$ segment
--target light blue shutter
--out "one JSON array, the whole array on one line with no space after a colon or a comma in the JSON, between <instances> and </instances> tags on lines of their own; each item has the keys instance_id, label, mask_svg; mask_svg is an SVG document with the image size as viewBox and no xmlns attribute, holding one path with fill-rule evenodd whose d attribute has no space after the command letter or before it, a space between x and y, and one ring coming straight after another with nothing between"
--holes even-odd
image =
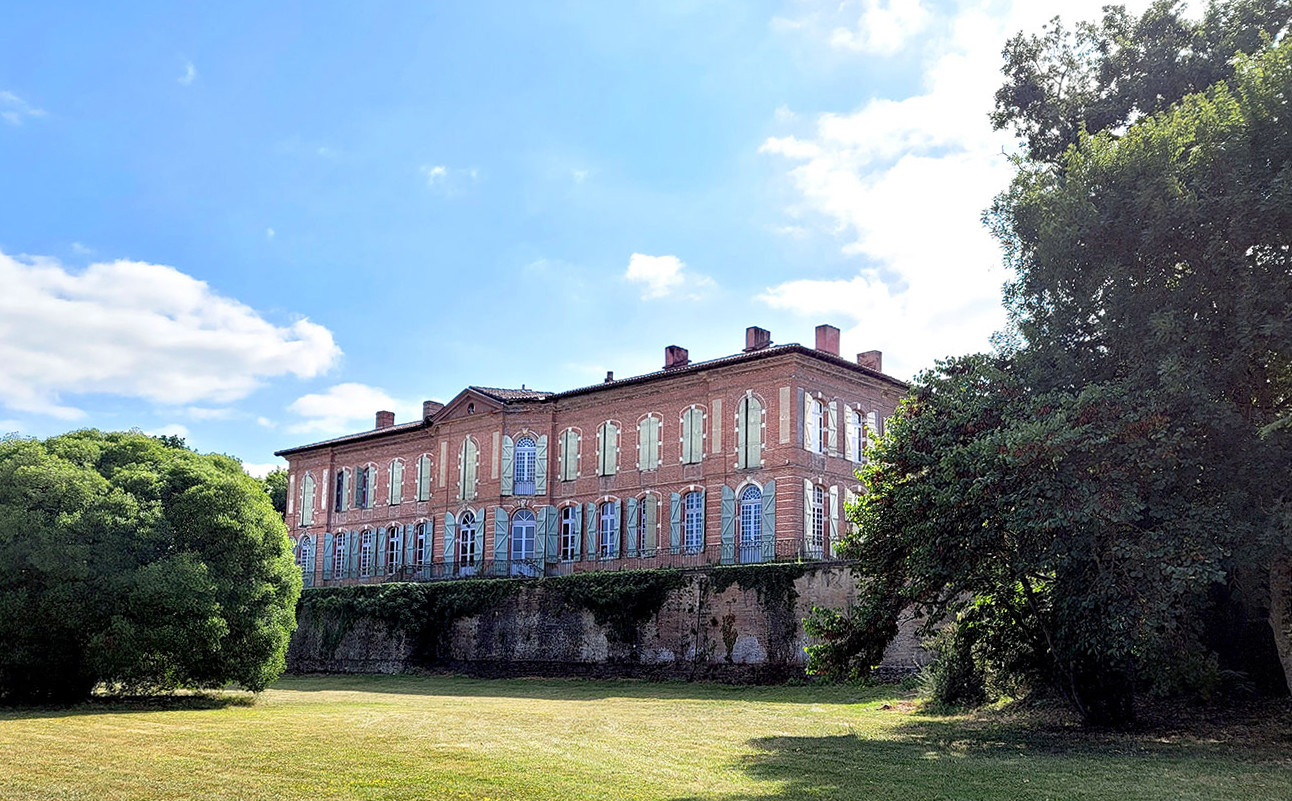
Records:
<instances>
[{"instance_id":1,"label":"light blue shutter","mask_svg":"<svg viewBox=\"0 0 1292 801\"><path fill-rule=\"evenodd\" d=\"M585 556L586 560L595 560L598 555L598 540L599 520L598 509L596 503L587 503L585 507L585 517L587 550Z\"/></svg>"},{"instance_id":2,"label":"light blue shutter","mask_svg":"<svg viewBox=\"0 0 1292 801\"><path fill-rule=\"evenodd\" d=\"M559 561L560 552L559 545L559 529L560 515L557 507L544 507L548 510L546 535L546 542L547 546L545 556L546 562L554 562Z\"/></svg>"},{"instance_id":3,"label":"light blue shutter","mask_svg":"<svg viewBox=\"0 0 1292 801\"><path fill-rule=\"evenodd\" d=\"M626 529L625 555L629 557L637 557L638 549L638 500L634 497L629 497L625 503Z\"/></svg>"},{"instance_id":4,"label":"light blue shutter","mask_svg":"<svg viewBox=\"0 0 1292 801\"><path fill-rule=\"evenodd\" d=\"M404 527L403 542L404 542L403 555L403 565L408 568L412 568L417 562L415 551L416 551L417 533L416 524L409 524Z\"/></svg>"},{"instance_id":5,"label":"light blue shutter","mask_svg":"<svg viewBox=\"0 0 1292 801\"><path fill-rule=\"evenodd\" d=\"M479 564L483 562L485 558L485 540L487 529L487 523L486 508L482 506L476 510L476 531L473 551L474 555L474 560L473 564Z\"/></svg>"},{"instance_id":6,"label":"light blue shutter","mask_svg":"<svg viewBox=\"0 0 1292 801\"><path fill-rule=\"evenodd\" d=\"M536 516L536 525L534 541L534 552L533 559L536 564L542 564L545 560L547 522L550 511L550 507L545 506L538 508Z\"/></svg>"},{"instance_id":7,"label":"light blue shutter","mask_svg":"<svg viewBox=\"0 0 1292 801\"><path fill-rule=\"evenodd\" d=\"M496 564L508 562L509 557L508 547L509 543L509 515L503 507L496 507L494 514L494 554L493 558Z\"/></svg>"},{"instance_id":8,"label":"light blue shutter","mask_svg":"<svg viewBox=\"0 0 1292 801\"><path fill-rule=\"evenodd\" d=\"M734 491L724 484L722 488L721 511L720 544L721 548L720 555L721 564L730 564L734 562L735 548L735 498Z\"/></svg>"},{"instance_id":9,"label":"light blue shutter","mask_svg":"<svg viewBox=\"0 0 1292 801\"><path fill-rule=\"evenodd\" d=\"M501 495L508 496L513 495L514 477L514 441L509 435L503 435L501 453Z\"/></svg>"},{"instance_id":10,"label":"light blue shutter","mask_svg":"<svg viewBox=\"0 0 1292 801\"><path fill-rule=\"evenodd\" d=\"M676 554L680 552L681 546L681 496L677 493L671 493L670 498L670 552Z\"/></svg>"},{"instance_id":11,"label":"light blue shutter","mask_svg":"<svg viewBox=\"0 0 1292 801\"><path fill-rule=\"evenodd\" d=\"M412 539L408 536L410 527L402 525L396 527L397 540L395 552L395 557L397 561L395 567L399 568L408 563L404 559L405 545L407 540Z\"/></svg>"},{"instance_id":12,"label":"light blue shutter","mask_svg":"<svg viewBox=\"0 0 1292 801\"><path fill-rule=\"evenodd\" d=\"M547 492L548 443L547 436L543 435L538 438L536 446L535 477L535 493L541 495Z\"/></svg>"},{"instance_id":13,"label":"light blue shutter","mask_svg":"<svg viewBox=\"0 0 1292 801\"><path fill-rule=\"evenodd\" d=\"M575 511L574 528L574 548L573 559L578 560L580 556L582 538L581 534L583 530L583 506L576 503L573 507Z\"/></svg>"},{"instance_id":14,"label":"light blue shutter","mask_svg":"<svg viewBox=\"0 0 1292 801\"><path fill-rule=\"evenodd\" d=\"M349 542L347 561L347 574L349 578L357 578L359 574L361 535L360 531L352 531L347 534Z\"/></svg>"},{"instance_id":15,"label":"light blue shutter","mask_svg":"<svg viewBox=\"0 0 1292 801\"><path fill-rule=\"evenodd\" d=\"M374 563L376 567L375 574L380 575L385 572L386 564L386 549L387 529L383 527L378 527L376 535L376 551Z\"/></svg>"},{"instance_id":16,"label":"light blue shutter","mask_svg":"<svg viewBox=\"0 0 1292 801\"><path fill-rule=\"evenodd\" d=\"M333 561L334 539L331 531L324 534L323 576L324 580L329 580L333 578Z\"/></svg>"},{"instance_id":17,"label":"light blue shutter","mask_svg":"<svg viewBox=\"0 0 1292 801\"><path fill-rule=\"evenodd\" d=\"M761 527L762 547L762 557L764 561L775 561L775 524L776 514L775 481L771 480L764 485L762 497L762 523Z\"/></svg>"},{"instance_id":18,"label":"light blue shutter","mask_svg":"<svg viewBox=\"0 0 1292 801\"><path fill-rule=\"evenodd\" d=\"M622 532L620 510L620 504L616 501L612 507L612 528L613 534L610 552L611 558L618 558L620 554L620 547L619 542Z\"/></svg>"},{"instance_id":19,"label":"light blue shutter","mask_svg":"<svg viewBox=\"0 0 1292 801\"><path fill-rule=\"evenodd\" d=\"M658 499L656 495L647 493L642 502L646 505L645 521L644 519L645 531L641 533L642 542L642 550L648 554L655 555L658 545L657 529Z\"/></svg>"},{"instance_id":20,"label":"light blue shutter","mask_svg":"<svg viewBox=\"0 0 1292 801\"><path fill-rule=\"evenodd\" d=\"M443 553L445 563L451 563L456 561L456 550L455 545L457 528L454 515L450 512L446 512L444 518L444 546Z\"/></svg>"}]
</instances>

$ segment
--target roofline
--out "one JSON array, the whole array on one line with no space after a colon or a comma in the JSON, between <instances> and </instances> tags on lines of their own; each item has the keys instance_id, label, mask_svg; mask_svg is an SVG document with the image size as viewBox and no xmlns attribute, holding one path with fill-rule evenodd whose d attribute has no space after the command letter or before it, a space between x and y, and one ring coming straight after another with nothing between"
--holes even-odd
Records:
<instances>
[{"instance_id":1,"label":"roofline","mask_svg":"<svg viewBox=\"0 0 1292 801\"><path fill-rule=\"evenodd\" d=\"M794 343L771 346L755 351L730 355L687 365L546 395L540 398L503 400L479 391L477 387L469 386L457 395L454 400L470 389L506 405L521 404L544 404L555 400L589 394L620 387L646 383L687 374L784 355L797 354L812 357L836 367L843 367L860 374L881 380L901 390L909 389L909 384L886 374L847 360L837 355ZM436 421L429 419L423 419L358 433L276 451L275 455L281 457L326 446L347 444L428 427Z\"/></svg>"}]
</instances>

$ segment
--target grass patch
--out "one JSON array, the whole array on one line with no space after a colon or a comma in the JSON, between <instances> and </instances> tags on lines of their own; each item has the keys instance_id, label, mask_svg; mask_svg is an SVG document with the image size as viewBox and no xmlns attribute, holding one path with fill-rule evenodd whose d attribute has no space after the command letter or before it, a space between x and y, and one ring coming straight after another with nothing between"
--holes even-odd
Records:
<instances>
[{"instance_id":1,"label":"grass patch","mask_svg":"<svg viewBox=\"0 0 1292 801\"><path fill-rule=\"evenodd\" d=\"M674 799L901 799L1282 799L1292 797L1292 778L1286 708L1278 720L1163 733L1101 734L1003 716L916 715L917 703L896 687L740 687L701 684L563 680L487 680L437 676L331 676L285 678L248 705L244 694L230 694L232 704L177 699L152 703L103 701L63 710L0 710L0 799L333 799Z\"/></svg>"}]
</instances>

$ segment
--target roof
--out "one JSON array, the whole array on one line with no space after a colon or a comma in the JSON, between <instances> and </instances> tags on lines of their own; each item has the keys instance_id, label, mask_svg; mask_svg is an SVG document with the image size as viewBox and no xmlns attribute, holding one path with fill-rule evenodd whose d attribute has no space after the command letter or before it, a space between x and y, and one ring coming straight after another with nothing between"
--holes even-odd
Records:
<instances>
[{"instance_id":1,"label":"roof","mask_svg":"<svg viewBox=\"0 0 1292 801\"><path fill-rule=\"evenodd\" d=\"M836 355L795 343L767 347L753 351L739 353L677 367L554 393L525 389L490 388L471 385L468 389L505 404L532 401L546 401L594 393L599 391L642 383L788 354L802 354L877 379L903 390L907 388L907 383L878 371L865 367ZM434 416L429 420L420 420L367 431L277 451L274 455L281 456L324 446L350 443L427 426L434 421Z\"/></svg>"}]
</instances>

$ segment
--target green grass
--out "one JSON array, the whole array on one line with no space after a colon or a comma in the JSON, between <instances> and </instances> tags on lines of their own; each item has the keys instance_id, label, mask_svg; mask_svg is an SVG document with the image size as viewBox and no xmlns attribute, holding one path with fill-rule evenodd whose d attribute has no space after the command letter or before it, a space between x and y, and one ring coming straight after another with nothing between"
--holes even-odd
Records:
<instances>
[{"instance_id":1,"label":"green grass","mask_svg":"<svg viewBox=\"0 0 1292 801\"><path fill-rule=\"evenodd\" d=\"M68 710L0 711L0 799L276 799L280 798L583 799L899 799L1292 799L1292 741L1286 736L1286 713L1257 727L1210 727L1207 735L1093 734L1006 717L926 716L896 688L792 687L754 688L668 683L363 676L286 678L256 699L235 693L136 703L98 702Z\"/></svg>"}]
</instances>

